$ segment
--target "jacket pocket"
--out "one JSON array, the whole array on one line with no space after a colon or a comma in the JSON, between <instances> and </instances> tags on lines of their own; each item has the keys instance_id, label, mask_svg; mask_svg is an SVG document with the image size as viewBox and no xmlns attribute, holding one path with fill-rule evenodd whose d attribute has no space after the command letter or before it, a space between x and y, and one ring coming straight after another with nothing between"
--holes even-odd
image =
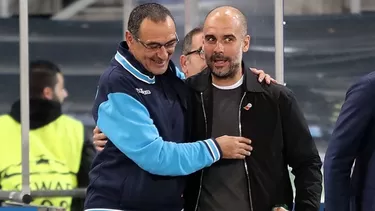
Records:
<instances>
[{"instance_id":1,"label":"jacket pocket","mask_svg":"<svg viewBox=\"0 0 375 211\"><path fill-rule=\"evenodd\" d=\"M160 206L162 205L168 207L181 206L183 201L182 195L185 185L185 177L166 177L149 174L149 173L141 170L135 172L132 174L127 175L127 179L123 181L122 187L121 206L125 209L139 209L145 207Z\"/></svg>"}]
</instances>

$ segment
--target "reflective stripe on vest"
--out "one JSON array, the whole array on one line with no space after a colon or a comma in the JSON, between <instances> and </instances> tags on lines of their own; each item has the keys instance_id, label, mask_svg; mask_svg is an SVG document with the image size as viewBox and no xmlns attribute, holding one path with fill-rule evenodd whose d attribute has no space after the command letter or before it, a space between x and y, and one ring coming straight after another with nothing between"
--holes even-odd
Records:
<instances>
[{"instance_id":1,"label":"reflective stripe on vest","mask_svg":"<svg viewBox=\"0 0 375 211\"><path fill-rule=\"evenodd\" d=\"M82 123L66 115L61 115L59 118L43 127L30 131L30 186L31 190L63 190L72 189L77 187L77 174L80 167L84 137L84 127ZM21 168L21 125L8 115L2 115L0 119L0 184L2 190L21 190L22 177ZM72 201L72 197L55 197L53 198L35 198L32 204L49 206L64 207L69 211L71 206Z\"/></svg>"}]
</instances>

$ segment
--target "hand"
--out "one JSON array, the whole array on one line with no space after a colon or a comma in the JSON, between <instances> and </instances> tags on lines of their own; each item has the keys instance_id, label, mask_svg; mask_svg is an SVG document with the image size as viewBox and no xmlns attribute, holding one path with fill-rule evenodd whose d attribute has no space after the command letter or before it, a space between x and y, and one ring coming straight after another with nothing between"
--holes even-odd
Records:
<instances>
[{"instance_id":1,"label":"hand","mask_svg":"<svg viewBox=\"0 0 375 211\"><path fill-rule=\"evenodd\" d=\"M107 143L108 139L105 135L105 134L100 131L100 129L96 126L93 131L93 142L95 147L97 151L101 151L103 150L106 143Z\"/></svg>"},{"instance_id":2,"label":"hand","mask_svg":"<svg viewBox=\"0 0 375 211\"><path fill-rule=\"evenodd\" d=\"M276 207L271 210L273 211L288 211L288 210L282 207Z\"/></svg>"},{"instance_id":3,"label":"hand","mask_svg":"<svg viewBox=\"0 0 375 211\"><path fill-rule=\"evenodd\" d=\"M261 82L265 79L266 83L269 84L272 82L273 83L279 83L269 75L264 72L263 70L259 70L255 68L250 68L250 69L254 74L258 75L258 81Z\"/></svg>"},{"instance_id":4,"label":"hand","mask_svg":"<svg viewBox=\"0 0 375 211\"><path fill-rule=\"evenodd\" d=\"M251 144L251 140L243 137L225 136L227 135L216 138L216 140L222 152L222 157L226 159L243 159L247 156L250 156L251 152L254 149L249 145Z\"/></svg>"}]
</instances>

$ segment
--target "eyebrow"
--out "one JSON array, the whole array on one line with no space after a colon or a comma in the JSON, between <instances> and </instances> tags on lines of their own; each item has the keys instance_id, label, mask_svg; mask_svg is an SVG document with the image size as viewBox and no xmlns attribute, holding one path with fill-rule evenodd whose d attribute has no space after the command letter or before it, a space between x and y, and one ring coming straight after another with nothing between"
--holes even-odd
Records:
<instances>
[{"instance_id":1,"label":"eyebrow","mask_svg":"<svg viewBox=\"0 0 375 211\"><path fill-rule=\"evenodd\" d=\"M237 37L233 34L225 34L227 35L223 35L222 37L227 38L235 38ZM205 34L205 38L214 37L216 38L217 37L211 34L207 34L206 36Z\"/></svg>"},{"instance_id":2,"label":"eyebrow","mask_svg":"<svg viewBox=\"0 0 375 211\"><path fill-rule=\"evenodd\" d=\"M227 34L229 35L225 35L222 37L227 38L236 38L236 36L232 34Z\"/></svg>"},{"instance_id":3,"label":"eyebrow","mask_svg":"<svg viewBox=\"0 0 375 211\"><path fill-rule=\"evenodd\" d=\"M170 43L178 40L177 37L173 39L172 39L165 43Z\"/></svg>"},{"instance_id":4,"label":"eyebrow","mask_svg":"<svg viewBox=\"0 0 375 211\"><path fill-rule=\"evenodd\" d=\"M147 42L148 41L144 42L148 45L155 44L162 44L164 43L159 42L153 41ZM178 40L177 37L174 38L166 42L164 44L167 44L174 42Z\"/></svg>"}]
</instances>

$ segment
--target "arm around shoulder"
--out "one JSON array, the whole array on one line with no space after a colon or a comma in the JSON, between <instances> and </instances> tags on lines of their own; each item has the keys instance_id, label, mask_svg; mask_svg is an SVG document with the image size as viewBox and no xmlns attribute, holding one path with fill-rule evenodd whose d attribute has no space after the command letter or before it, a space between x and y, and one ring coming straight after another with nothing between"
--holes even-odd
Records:
<instances>
[{"instance_id":1,"label":"arm around shoulder","mask_svg":"<svg viewBox=\"0 0 375 211\"><path fill-rule=\"evenodd\" d=\"M185 143L179 144L172 142L174 140L165 140L160 136L157 128L153 122L147 109L135 92L135 88L130 86L126 79L121 77L108 77L108 80L102 82L102 86L107 88L106 99L99 103L97 111L98 115L97 124L100 129L119 150L136 163L143 169L153 174L169 176L187 175L199 170L210 165L220 159L220 151L215 141L211 139L189 143ZM99 93L101 92L100 85L99 86Z\"/></svg>"}]
</instances>

